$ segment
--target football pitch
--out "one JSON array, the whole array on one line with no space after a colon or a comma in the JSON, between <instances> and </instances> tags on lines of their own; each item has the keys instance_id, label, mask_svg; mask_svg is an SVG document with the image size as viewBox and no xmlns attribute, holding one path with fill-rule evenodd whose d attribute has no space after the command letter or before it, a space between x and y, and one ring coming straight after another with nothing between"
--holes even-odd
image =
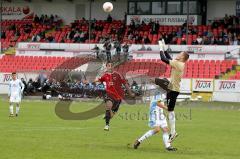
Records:
<instances>
[{"instance_id":1,"label":"football pitch","mask_svg":"<svg viewBox=\"0 0 240 159\"><path fill-rule=\"evenodd\" d=\"M218 102L206 103L202 102L194 103L184 103L176 107L177 126L177 130L179 137L174 141L173 146L179 149L175 152L167 152L163 146L161 133L150 138L140 145L139 149L135 150L132 148L132 144L135 140L149 129L147 116L148 114L148 104L124 105L121 106L118 114L111 122L110 132L103 131L104 124L103 115L92 119L83 121L79 120L72 121L59 119L55 113L55 108L56 102L52 101L31 101L27 100L23 101L19 117L9 118L8 103L5 99L0 99L0 159L8 159L12 158L17 159L80 159L143 159L161 158L182 159L233 159L240 158L240 103L222 103ZM74 102L71 108L71 112L81 112L92 108L96 106L97 102Z\"/></svg>"}]
</instances>

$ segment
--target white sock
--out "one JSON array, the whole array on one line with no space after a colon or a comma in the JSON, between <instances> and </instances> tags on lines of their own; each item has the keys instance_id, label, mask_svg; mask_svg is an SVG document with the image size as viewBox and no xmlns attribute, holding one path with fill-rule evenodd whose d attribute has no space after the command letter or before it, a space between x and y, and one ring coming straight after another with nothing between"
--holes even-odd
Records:
<instances>
[{"instance_id":1,"label":"white sock","mask_svg":"<svg viewBox=\"0 0 240 159\"><path fill-rule=\"evenodd\" d=\"M163 142L166 149L168 147L171 146L169 142L169 134L167 132L163 132L162 138L163 136Z\"/></svg>"},{"instance_id":2,"label":"white sock","mask_svg":"<svg viewBox=\"0 0 240 159\"><path fill-rule=\"evenodd\" d=\"M16 114L19 114L20 106L18 104L16 107Z\"/></svg>"},{"instance_id":3,"label":"white sock","mask_svg":"<svg viewBox=\"0 0 240 159\"><path fill-rule=\"evenodd\" d=\"M155 133L154 130L148 130L150 131L146 132L143 136L138 139L139 142L141 142L150 137L151 135L152 137Z\"/></svg>"},{"instance_id":4,"label":"white sock","mask_svg":"<svg viewBox=\"0 0 240 159\"><path fill-rule=\"evenodd\" d=\"M175 129L175 122L176 118L175 120L175 115L174 111L170 111L172 112L169 112L168 117L169 117L169 121L170 129L171 129L170 133L173 134L176 132Z\"/></svg>"},{"instance_id":5,"label":"white sock","mask_svg":"<svg viewBox=\"0 0 240 159\"><path fill-rule=\"evenodd\" d=\"M13 110L14 109L12 104L10 104L9 111L10 109L10 114L13 114L14 113Z\"/></svg>"}]
</instances>

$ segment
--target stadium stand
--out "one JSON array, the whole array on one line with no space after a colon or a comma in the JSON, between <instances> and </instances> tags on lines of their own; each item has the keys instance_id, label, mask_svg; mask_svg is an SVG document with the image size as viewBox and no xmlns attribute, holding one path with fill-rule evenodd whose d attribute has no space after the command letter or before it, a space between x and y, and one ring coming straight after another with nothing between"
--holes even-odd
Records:
<instances>
[{"instance_id":1,"label":"stadium stand","mask_svg":"<svg viewBox=\"0 0 240 159\"><path fill-rule=\"evenodd\" d=\"M184 79L185 78L214 78L220 75L225 73L226 71L231 70L233 66L237 65L237 61L235 60L189 60L185 69ZM126 74L127 72L133 74L144 74L153 77L170 77L170 73L171 71L169 65L167 65L160 60L152 59L137 59L130 61L119 66L119 67L115 69L121 73Z\"/></svg>"},{"instance_id":2,"label":"stadium stand","mask_svg":"<svg viewBox=\"0 0 240 159\"><path fill-rule=\"evenodd\" d=\"M117 39L118 37L117 38L118 34L120 39L120 35L124 32L124 28L125 26L123 22L118 20L112 21L111 23L104 21L97 21L92 23L91 27L92 31L91 38L90 42L88 33L89 27L88 21L87 21L83 19L81 20L74 20L76 21L70 24L72 25L67 25L60 29L52 33L55 38L55 41L58 42L77 43L94 43L103 42L104 38L108 35L109 36L113 39Z\"/></svg>"},{"instance_id":3,"label":"stadium stand","mask_svg":"<svg viewBox=\"0 0 240 159\"><path fill-rule=\"evenodd\" d=\"M62 69L69 69L76 68L84 59L80 58L60 57L55 57L33 56L22 56L4 55L0 60L0 72L27 71L35 71L44 69L48 70L57 69L55 68ZM185 71L184 78L214 78L230 70L237 65L237 60L189 60L186 67ZM153 77L170 77L170 73L171 71L169 66L165 64L159 59L134 59L124 63L116 68L116 70L123 74L129 73L134 74L144 74ZM233 78L239 79L240 75L239 71Z\"/></svg>"},{"instance_id":4,"label":"stadium stand","mask_svg":"<svg viewBox=\"0 0 240 159\"><path fill-rule=\"evenodd\" d=\"M2 49L5 50L9 48L9 47L13 47L15 46L17 42L21 42L30 41L30 39L34 39L32 38L37 35L41 35L42 37L40 40L40 42L46 41L45 38L45 32L57 27L55 26L57 26L61 25L62 21L63 20L59 19L57 21L53 21L49 20L51 19L50 17L48 21L45 17L45 19L46 19L44 23L43 20L37 20L36 22L35 18L32 20L27 19L21 20L4 20L0 22L1 24L2 29L1 36Z\"/></svg>"},{"instance_id":5,"label":"stadium stand","mask_svg":"<svg viewBox=\"0 0 240 159\"><path fill-rule=\"evenodd\" d=\"M41 70L44 68L46 68L48 70L55 68L63 63L63 61L67 60L69 58L59 57L52 57L34 56L18 56L4 55L0 61L0 71L3 72L12 72L17 70L19 71L23 71L30 70L28 71L37 70Z\"/></svg>"},{"instance_id":6,"label":"stadium stand","mask_svg":"<svg viewBox=\"0 0 240 159\"><path fill-rule=\"evenodd\" d=\"M179 26L161 26L157 23L151 22L148 24L136 24L133 22L128 26L125 25L124 21L118 20L114 20L110 22L102 20L93 20L91 24L91 36L89 41L89 23L86 19L76 20L69 25L62 26L62 20L58 18L58 20L50 20L45 21L35 17L33 20L5 20L1 22L3 27L1 37L2 47L4 51L11 46L15 46L16 42L29 41L31 40L35 42L51 42L74 43L103 43L108 36L113 40L120 40L121 42L125 42L139 44L157 44L157 42L160 38L164 38L167 44L177 44L182 45L186 44L193 45L240 45L240 31L239 19L236 19L236 25L231 24L233 20L230 15L229 17L225 17L221 20L213 21L212 25L200 25L196 26L190 25L189 28L188 41L186 41L186 24ZM33 39L39 36L39 40ZM50 32L46 34L47 30Z\"/></svg>"}]
</instances>

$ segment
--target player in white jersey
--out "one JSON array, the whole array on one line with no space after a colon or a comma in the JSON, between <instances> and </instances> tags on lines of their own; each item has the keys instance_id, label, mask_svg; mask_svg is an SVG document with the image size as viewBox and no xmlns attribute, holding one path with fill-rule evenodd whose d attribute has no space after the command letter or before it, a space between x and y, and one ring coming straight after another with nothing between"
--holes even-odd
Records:
<instances>
[{"instance_id":1,"label":"player in white jersey","mask_svg":"<svg viewBox=\"0 0 240 159\"><path fill-rule=\"evenodd\" d=\"M171 146L171 144L169 140L168 126L167 124L166 117L165 117L163 109L166 109L167 111L167 106L164 105L160 91L156 91L155 94L151 100L150 106L149 119L149 127L153 128L153 129L148 131L141 137L135 141L134 145L134 149L137 149L140 144L146 139L156 134L161 130L163 131L163 142L166 149L166 150L171 151L176 151L177 149Z\"/></svg>"},{"instance_id":2,"label":"player in white jersey","mask_svg":"<svg viewBox=\"0 0 240 159\"><path fill-rule=\"evenodd\" d=\"M13 117L14 115L14 105L13 105L15 102L16 106L16 117L18 116L20 108L20 104L22 96L23 91L24 89L24 85L20 79L17 79L16 74L14 71L12 74L12 79L9 84L9 93L8 93L10 104L10 108L9 106L10 112L10 117Z\"/></svg>"}]
</instances>

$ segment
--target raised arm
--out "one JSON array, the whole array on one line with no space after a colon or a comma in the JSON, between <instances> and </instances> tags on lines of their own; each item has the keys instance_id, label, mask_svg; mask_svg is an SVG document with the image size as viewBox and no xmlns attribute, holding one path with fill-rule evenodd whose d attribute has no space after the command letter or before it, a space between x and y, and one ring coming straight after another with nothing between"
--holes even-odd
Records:
<instances>
[{"instance_id":1,"label":"raised arm","mask_svg":"<svg viewBox=\"0 0 240 159\"><path fill-rule=\"evenodd\" d=\"M172 58L168 52L166 51L165 50L165 46L166 48L164 40L162 39L158 41L159 45L160 53L160 57L163 62L167 64L171 63L168 61L173 59Z\"/></svg>"},{"instance_id":2,"label":"raised arm","mask_svg":"<svg viewBox=\"0 0 240 159\"><path fill-rule=\"evenodd\" d=\"M172 58L170 54L169 55L168 51L164 51L165 57L170 60L172 60Z\"/></svg>"},{"instance_id":3,"label":"raised arm","mask_svg":"<svg viewBox=\"0 0 240 159\"><path fill-rule=\"evenodd\" d=\"M165 55L163 51L160 51L160 57L163 62L167 64L171 63L169 61L169 60Z\"/></svg>"}]
</instances>

